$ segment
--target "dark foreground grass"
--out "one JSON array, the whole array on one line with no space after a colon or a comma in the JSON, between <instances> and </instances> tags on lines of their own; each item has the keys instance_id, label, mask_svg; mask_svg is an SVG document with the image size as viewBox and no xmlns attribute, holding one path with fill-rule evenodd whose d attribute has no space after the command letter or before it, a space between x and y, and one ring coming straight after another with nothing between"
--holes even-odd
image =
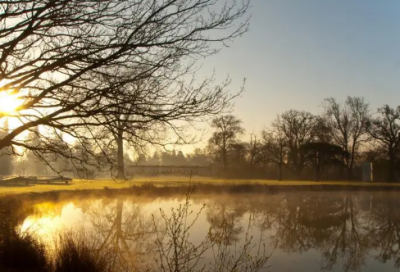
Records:
<instances>
[{"instance_id":1,"label":"dark foreground grass","mask_svg":"<svg viewBox=\"0 0 400 272\"><path fill-rule=\"evenodd\" d=\"M15 234L11 237L7 237L0 245L0 271L4 271L9 272L14 271L51 272L51 267L46 251L45 246L32 236L28 234L20 235Z\"/></svg>"},{"instance_id":2,"label":"dark foreground grass","mask_svg":"<svg viewBox=\"0 0 400 272\"><path fill-rule=\"evenodd\" d=\"M91 248L85 240L79 240L73 239L73 235L67 234L60 236L60 241L55 250L54 254L49 254L45 245L32 235L25 233L21 235L16 234L2 242L0 246L0 271L11 272L101 272L111 271L109 268L109 262L105 255L99 253Z\"/></svg>"}]
</instances>

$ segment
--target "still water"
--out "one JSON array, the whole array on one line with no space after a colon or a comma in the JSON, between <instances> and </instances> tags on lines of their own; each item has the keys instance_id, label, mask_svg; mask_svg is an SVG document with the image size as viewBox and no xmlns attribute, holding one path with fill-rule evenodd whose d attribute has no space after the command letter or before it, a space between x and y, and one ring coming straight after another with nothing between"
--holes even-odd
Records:
<instances>
[{"instance_id":1,"label":"still water","mask_svg":"<svg viewBox=\"0 0 400 272\"><path fill-rule=\"evenodd\" d=\"M88 238L96 249L111 248L115 256L116 267L123 271L131 264L136 270L149 269L156 265L154 260L160 257L160 247L166 249L172 233L179 229L185 245L203 254L197 260L197 267L233 262L244 251L253 259L246 259L242 264L242 268L253 261L264 257L265 262L260 271L395 271L400 265L400 193L392 192L304 192L298 193L291 192L274 194L192 194L189 199L185 195L163 196L139 196L85 197L44 202L38 201L9 214L18 218L13 221L19 231L33 233L47 243L50 247L60 234L66 231ZM178 223L182 228L175 228ZM222 255L225 259L218 260Z\"/></svg>"}]
</instances>

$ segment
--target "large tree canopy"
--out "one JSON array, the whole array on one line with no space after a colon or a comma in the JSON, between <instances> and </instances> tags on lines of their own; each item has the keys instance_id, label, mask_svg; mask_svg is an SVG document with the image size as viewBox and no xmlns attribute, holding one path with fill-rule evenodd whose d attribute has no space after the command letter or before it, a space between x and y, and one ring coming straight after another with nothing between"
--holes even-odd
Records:
<instances>
[{"instance_id":1,"label":"large tree canopy","mask_svg":"<svg viewBox=\"0 0 400 272\"><path fill-rule=\"evenodd\" d=\"M366 139L366 125L369 119L369 106L362 97L351 97L349 96L342 105L333 98L325 99L324 107L325 109L325 117L329 131L333 138L333 142L343 148L350 155L345 158L347 170L347 177L352 179L352 170L359 155L361 146Z\"/></svg>"},{"instance_id":2,"label":"large tree canopy","mask_svg":"<svg viewBox=\"0 0 400 272\"><path fill-rule=\"evenodd\" d=\"M272 125L273 132L281 138L278 142L280 144L284 143L287 150L287 163L299 177L306 164L304 153L301 152L300 148L301 146L317 139L321 131L322 131L319 120L315 115L305 111L289 110L278 116ZM278 156L283 156L283 148L277 147L280 153Z\"/></svg>"},{"instance_id":3,"label":"large tree canopy","mask_svg":"<svg viewBox=\"0 0 400 272\"><path fill-rule=\"evenodd\" d=\"M209 140L209 145L211 150L215 150L217 156L221 159L224 169L227 170L229 164L228 157L228 153L237 148L238 143L237 138L244 133L244 129L242 126L242 121L236 117L232 115L223 115L225 116L220 116L212 120L211 127L215 129L212 136Z\"/></svg>"},{"instance_id":4,"label":"large tree canopy","mask_svg":"<svg viewBox=\"0 0 400 272\"><path fill-rule=\"evenodd\" d=\"M368 122L367 126L367 130L371 137L376 140L382 149L386 156L389 161L389 168L387 180L391 181L396 181L397 179L398 169L397 165L400 160L400 105L395 108L391 108L388 104L378 109L379 115Z\"/></svg>"},{"instance_id":5,"label":"large tree canopy","mask_svg":"<svg viewBox=\"0 0 400 272\"><path fill-rule=\"evenodd\" d=\"M245 17L249 1L187 0L96 0L55 0L27 1L0 1L0 92L20 97L21 105L12 113L8 113L8 118L18 118L20 124L0 139L0 149L7 146L19 146L36 151L61 153L65 156L74 156L65 146L59 148L47 137L41 137L41 144L34 146L19 136L26 131L43 132L36 127L46 127L76 138L97 142L102 134L96 132L96 128L107 126L113 131L123 128L129 137L141 135L137 129L155 122L160 122L176 131L174 120L190 121L198 117L219 113L228 105L232 96L226 89L228 81L215 88L212 78L186 83L182 77L192 71L193 64L200 57L205 57L215 53L224 45L247 30L248 21ZM119 126L121 118L125 121L123 126ZM0 119L5 118L6 114L1 112ZM127 119L128 114L136 117Z\"/></svg>"}]
</instances>

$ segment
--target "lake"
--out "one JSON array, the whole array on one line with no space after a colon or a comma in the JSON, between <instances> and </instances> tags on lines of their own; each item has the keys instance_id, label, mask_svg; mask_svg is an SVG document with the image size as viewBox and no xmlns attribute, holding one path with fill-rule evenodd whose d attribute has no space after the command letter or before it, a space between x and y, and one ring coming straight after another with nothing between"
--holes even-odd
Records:
<instances>
[{"instance_id":1,"label":"lake","mask_svg":"<svg viewBox=\"0 0 400 272\"><path fill-rule=\"evenodd\" d=\"M260 271L393 271L400 266L400 193L396 192L301 192L257 193L193 193L188 196L182 193L163 195L152 194L66 197L59 200L40 200L10 203L1 201L2 229L11 225L19 232L28 232L40 238L51 250L61 233L73 233L74 237L88 240L95 250L108 250L116 271L158 271L161 265L166 266L176 255L186 266L203 267L220 271L215 267L232 268L236 264L239 271L244 271L252 265Z\"/></svg>"}]
</instances>

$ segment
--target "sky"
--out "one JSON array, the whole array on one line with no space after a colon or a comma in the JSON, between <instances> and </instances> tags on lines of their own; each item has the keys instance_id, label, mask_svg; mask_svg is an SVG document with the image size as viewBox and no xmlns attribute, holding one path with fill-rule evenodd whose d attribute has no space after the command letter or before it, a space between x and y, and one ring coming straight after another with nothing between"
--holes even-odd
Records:
<instances>
[{"instance_id":1,"label":"sky","mask_svg":"<svg viewBox=\"0 0 400 272\"><path fill-rule=\"evenodd\" d=\"M400 105L400 1L396 0L379 1L375 0L252 0L250 9L251 17L249 31L215 56L204 60L201 72L206 74L214 69L220 81L228 75L233 79L231 90L236 91L240 88L243 78L247 78L246 92L234 101L236 105L233 114L239 117L248 133L257 132L268 127L278 114L290 109L305 110L317 114L322 111L323 98L334 97L339 101L344 101L347 96L363 96L370 105L374 113L378 107L388 104L392 106Z\"/></svg>"},{"instance_id":2,"label":"sky","mask_svg":"<svg viewBox=\"0 0 400 272\"><path fill-rule=\"evenodd\" d=\"M222 81L229 75L233 81L230 87L234 92L239 90L244 78L247 78L246 90L235 102L234 114L242 120L247 133L258 133L269 126L278 114L290 109L305 110L317 114L322 112L322 100L333 96L339 101L344 101L347 96L362 96L369 102L373 113L378 107L388 104L392 106L400 105L400 0L252 0L249 12L251 16L249 31L214 56L207 58L201 62L200 76L210 76L214 70L217 75L217 80ZM181 149L188 152L194 148L204 146L211 133L206 125L208 133L202 136L202 142L192 146L185 146Z\"/></svg>"}]
</instances>

